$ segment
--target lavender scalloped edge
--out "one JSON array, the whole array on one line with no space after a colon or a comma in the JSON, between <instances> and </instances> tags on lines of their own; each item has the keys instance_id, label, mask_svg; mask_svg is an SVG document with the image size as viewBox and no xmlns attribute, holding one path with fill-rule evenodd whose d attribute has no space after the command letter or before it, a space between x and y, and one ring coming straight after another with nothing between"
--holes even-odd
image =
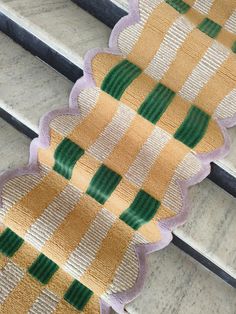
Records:
<instances>
[{"instance_id":1,"label":"lavender scalloped edge","mask_svg":"<svg viewBox=\"0 0 236 314\"><path fill-rule=\"evenodd\" d=\"M139 274L134 287L124 292L109 295L109 306L105 301L101 299L100 306L101 314L110 314L112 309L121 314L125 313L124 307L128 303L135 299L140 293L143 287L145 275L147 270L146 259L146 255L164 248L172 241L172 230L177 227L185 223L189 209L188 197L187 196L189 187L200 182L210 174L210 162L223 158L228 154L230 146L230 139L226 129L236 125L236 113L233 117L221 120L217 120L224 137L224 145L218 149L212 152L204 154L198 154L197 156L201 162L202 168L198 174L186 181L177 181L181 191L182 201L182 208L180 213L176 216L172 218L166 219L158 223L161 233L161 240L156 243L136 246L136 253L139 263ZM51 120L60 115L79 115L80 111L78 107L77 100L78 96L83 89L95 86L91 66L91 62L97 53L110 53L118 55L121 54L118 47L118 38L120 33L127 27L132 25L140 21L139 10L139 0L129 0L129 14L121 19L115 26L111 34L109 42L109 48L101 49L94 49L89 51L86 55L84 61L84 76L77 81L72 89L69 102L69 106L63 109L51 111L47 113L41 118L39 128L39 136L31 142L29 162L27 166L13 170L7 171L0 176L0 196L5 183L9 180L17 176L38 173L39 170L37 158L37 153L39 148L47 148L50 144L49 125ZM0 198L0 207L2 202L2 198Z\"/></svg>"}]
</instances>

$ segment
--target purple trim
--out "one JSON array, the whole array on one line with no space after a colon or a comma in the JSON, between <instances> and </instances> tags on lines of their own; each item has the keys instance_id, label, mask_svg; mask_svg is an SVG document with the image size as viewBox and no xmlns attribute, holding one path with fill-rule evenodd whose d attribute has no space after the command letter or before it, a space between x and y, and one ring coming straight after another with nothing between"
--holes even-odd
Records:
<instances>
[{"instance_id":1,"label":"purple trim","mask_svg":"<svg viewBox=\"0 0 236 314\"><path fill-rule=\"evenodd\" d=\"M171 231L176 227L184 223L186 219L189 207L187 193L189 187L203 180L210 172L210 162L223 157L228 153L230 144L229 137L226 131L226 127L231 127L236 125L236 113L233 117L217 121L223 133L225 142L223 146L216 150L210 153L197 155L202 164L202 169L198 174L186 181L179 181L178 185L181 191L182 201L182 210L177 216L162 221L159 225L161 232L162 240L154 244L141 245L136 247L136 252L139 262L140 271L134 287L125 292L113 294L109 296L109 302L113 308L119 313L124 313L124 305L137 297L143 287L146 270L146 255L150 253L161 249L167 246L172 239L172 235ZM29 163L26 167L6 172L0 176L0 193L5 183L9 180L17 176L38 173L39 171L37 159L37 152L39 147L45 148L49 146L50 141L49 128L50 121L59 115L71 114L78 115L80 110L77 104L77 98L79 94L83 89L96 86L92 74L92 60L97 53L111 53L119 55L121 54L118 47L118 36L125 28L139 21L139 4L138 0L130 0L130 11L129 15L122 18L113 29L109 43L109 48L103 49L94 49L86 54L84 64L84 76L75 83L70 95L69 107L63 109L50 112L43 116L40 122L39 133L39 137L31 142ZM109 314L111 309L110 305L101 300L100 308L102 314ZM1 198L0 205L1 207Z\"/></svg>"}]
</instances>

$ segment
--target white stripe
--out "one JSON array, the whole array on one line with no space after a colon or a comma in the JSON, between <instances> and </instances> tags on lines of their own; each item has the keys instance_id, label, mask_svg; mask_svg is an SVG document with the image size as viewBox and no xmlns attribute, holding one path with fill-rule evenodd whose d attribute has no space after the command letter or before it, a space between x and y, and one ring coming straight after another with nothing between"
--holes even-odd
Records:
<instances>
[{"instance_id":1,"label":"white stripe","mask_svg":"<svg viewBox=\"0 0 236 314\"><path fill-rule=\"evenodd\" d=\"M35 301L32 306L29 310L28 313L31 314L52 314L55 310L58 304L59 300L60 300L58 296L57 296L53 293L47 289L46 289L42 291L42 292Z\"/></svg>"},{"instance_id":2,"label":"white stripe","mask_svg":"<svg viewBox=\"0 0 236 314\"><path fill-rule=\"evenodd\" d=\"M136 114L135 111L122 104L121 104L112 120L109 124L103 131L99 137L96 141L87 151L100 161L103 162L109 155L117 144L128 129L130 125Z\"/></svg>"},{"instance_id":3,"label":"white stripe","mask_svg":"<svg viewBox=\"0 0 236 314\"><path fill-rule=\"evenodd\" d=\"M111 284L106 292L106 294L117 293L123 291L125 291L133 287L137 279L139 272L139 261L138 261L135 249L136 245L148 243L137 233L136 233L133 238L129 245L123 258L121 263L117 269L112 284Z\"/></svg>"},{"instance_id":4,"label":"white stripe","mask_svg":"<svg viewBox=\"0 0 236 314\"><path fill-rule=\"evenodd\" d=\"M170 139L171 139L171 135L156 126L155 128L145 143L131 166L125 176L127 179L139 187L141 187L149 172L157 157Z\"/></svg>"},{"instance_id":5,"label":"white stripe","mask_svg":"<svg viewBox=\"0 0 236 314\"><path fill-rule=\"evenodd\" d=\"M179 16L169 29L158 51L153 59L144 72L149 75L156 80L160 80L168 70L171 63L175 60L176 54L190 32L194 29L194 25L187 19L183 16Z\"/></svg>"},{"instance_id":6,"label":"white stripe","mask_svg":"<svg viewBox=\"0 0 236 314\"><path fill-rule=\"evenodd\" d=\"M7 298L24 276L24 272L13 263L9 262L0 272L0 305L4 303Z\"/></svg>"},{"instance_id":7,"label":"white stripe","mask_svg":"<svg viewBox=\"0 0 236 314\"><path fill-rule=\"evenodd\" d=\"M198 95L201 90L204 86L216 72L222 64L228 57L230 55L230 51L222 45L214 41L211 47L208 48L205 54L198 64L194 69L184 84L180 92L179 93L182 97L188 101L192 102Z\"/></svg>"},{"instance_id":8,"label":"white stripe","mask_svg":"<svg viewBox=\"0 0 236 314\"><path fill-rule=\"evenodd\" d=\"M50 123L50 127L58 132L65 137L71 133L75 127L81 123L89 114L96 105L99 97L100 90L97 88L90 88L84 90L79 94L78 99L79 115L65 115L65 114L55 117Z\"/></svg>"},{"instance_id":9,"label":"white stripe","mask_svg":"<svg viewBox=\"0 0 236 314\"><path fill-rule=\"evenodd\" d=\"M56 230L64 220L68 214L72 211L76 204L79 200L82 194L79 190L69 184L53 201L45 210L41 215L30 228L27 232L25 236L25 240L34 246L36 249L41 250L46 242Z\"/></svg>"},{"instance_id":10,"label":"white stripe","mask_svg":"<svg viewBox=\"0 0 236 314\"><path fill-rule=\"evenodd\" d=\"M181 181L184 181L190 178L198 173L201 169L201 162L195 157L193 153L189 153L179 165L176 170L174 175L171 180L170 184L165 194L162 204L166 207L177 213L179 213L182 209L183 203L182 192L180 188L178 183Z\"/></svg>"},{"instance_id":11,"label":"white stripe","mask_svg":"<svg viewBox=\"0 0 236 314\"><path fill-rule=\"evenodd\" d=\"M63 269L73 276L78 280L80 280L80 277L84 274L86 270L94 260L99 249L108 232L117 218L114 215L105 209L102 209L97 215L95 219L90 226L88 230L80 242L77 248L72 252L67 261L63 267Z\"/></svg>"},{"instance_id":12,"label":"white stripe","mask_svg":"<svg viewBox=\"0 0 236 314\"><path fill-rule=\"evenodd\" d=\"M225 29L232 33L236 34L236 10L234 10L232 14L226 22L224 26Z\"/></svg>"},{"instance_id":13,"label":"white stripe","mask_svg":"<svg viewBox=\"0 0 236 314\"><path fill-rule=\"evenodd\" d=\"M25 175L17 177L14 178L10 180L4 185L2 193L2 206L0 209L0 221L4 221L3 220L8 211L14 204L18 202L28 193L39 184L39 183L43 178L43 177L47 175L48 171L49 170L45 167L40 167L40 173L38 174L39 173L32 175Z\"/></svg>"},{"instance_id":14,"label":"white stripe","mask_svg":"<svg viewBox=\"0 0 236 314\"><path fill-rule=\"evenodd\" d=\"M193 6L194 9L205 15L209 15L208 14L213 4L214 0L196 0Z\"/></svg>"},{"instance_id":15,"label":"white stripe","mask_svg":"<svg viewBox=\"0 0 236 314\"><path fill-rule=\"evenodd\" d=\"M235 88L223 99L217 108L214 114L214 118L219 118L223 119L231 117L235 115L236 111L236 88Z\"/></svg>"}]
</instances>

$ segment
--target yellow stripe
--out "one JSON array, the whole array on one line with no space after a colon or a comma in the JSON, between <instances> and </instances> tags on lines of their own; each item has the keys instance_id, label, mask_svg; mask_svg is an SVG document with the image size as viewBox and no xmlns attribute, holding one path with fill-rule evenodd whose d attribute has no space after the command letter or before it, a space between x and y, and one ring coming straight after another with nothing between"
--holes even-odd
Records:
<instances>
[{"instance_id":1,"label":"yellow stripe","mask_svg":"<svg viewBox=\"0 0 236 314\"><path fill-rule=\"evenodd\" d=\"M43 286L38 282L32 278L27 274L25 274L23 278L16 287L10 294L9 296L1 307L0 310L1 310L1 314L8 314L12 313L13 314L28 313L28 312L32 305L33 304L43 288Z\"/></svg>"},{"instance_id":2,"label":"yellow stripe","mask_svg":"<svg viewBox=\"0 0 236 314\"><path fill-rule=\"evenodd\" d=\"M95 218L99 210L103 207L90 197L88 195L84 195L79 201L75 208L68 214L66 218L46 243L42 250L43 253L59 265L61 266L65 264L69 256L75 249L88 229L90 225Z\"/></svg>"},{"instance_id":3,"label":"yellow stripe","mask_svg":"<svg viewBox=\"0 0 236 314\"><path fill-rule=\"evenodd\" d=\"M133 239L134 231L124 223L118 219L117 219L107 234L106 238L104 239L95 259L82 277L81 282L87 287L94 291L94 293L98 295L102 295L113 281L115 273L122 260L130 242Z\"/></svg>"},{"instance_id":4,"label":"yellow stripe","mask_svg":"<svg viewBox=\"0 0 236 314\"><path fill-rule=\"evenodd\" d=\"M208 14L208 18L209 18L215 22L223 26L228 19L231 15L234 10L235 8L236 10L236 4L235 0L231 1L227 0L214 0L213 5L212 5L209 13Z\"/></svg>"},{"instance_id":5,"label":"yellow stripe","mask_svg":"<svg viewBox=\"0 0 236 314\"><path fill-rule=\"evenodd\" d=\"M212 45L212 39L208 36L207 36L198 29L194 29L189 35L186 40L183 44L181 49L178 50L176 58L163 78L162 83L167 86L171 89L176 92L180 91L180 90L187 79L192 72L195 67L199 62L205 53L207 49Z\"/></svg>"},{"instance_id":6,"label":"yellow stripe","mask_svg":"<svg viewBox=\"0 0 236 314\"><path fill-rule=\"evenodd\" d=\"M162 200L179 163L183 160L186 154L191 150L183 144L179 142L172 138L163 149L158 157L151 170L142 188L158 200ZM174 152L176 158L170 158ZM168 159L168 163L166 162Z\"/></svg>"},{"instance_id":7,"label":"yellow stripe","mask_svg":"<svg viewBox=\"0 0 236 314\"><path fill-rule=\"evenodd\" d=\"M104 163L109 167L120 175L124 175L136 157L145 142L150 135L154 128L154 125L153 125L142 117L138 115L136 115L131 124L128 130L114 149L110 155L105 161Z\"/></svg>"},{"instance_id":8,"label":"yellow stripe","mask_svg":"<svg viewBox=\"0 0 236 314\"><path fill-rule=\"evenodd\" d=\"M79 145L81 148L86 149L93 144L104 129L112 119L116 112L119 104L120 103L106 93L100 93L96 106L92 110L88 116L78 125L74 129L67 137L72 141Z\"/></svg>"},{"instance_id":9,"label":"yellow stripe","mask_svg":"<svg viewBox=\"0 0 236 314\"><path fill-rule=\"evenodd\" d=\"M164 2L157 6L149 17L143 29L139 38L128 57L128 60L134 63L142 69L145 69L149 64L155 55L159 48L168 30L175 20L179 15L177 11L170 6Z\"/></svg>"},{"instance_id":10,"label":"yellow stripe","mask_svg":"<svg viewBox=\"0 0 236 314\"><path fill-rule=\"evenodd\" d=\"M37 186L33 189L11 208L9 210L6 215L4 219L4 224L11 228L17 234L23 238L26 232L34 222L42 213L48 206L52 201L65 187L67 183L66 179L54 172L50 172L47 176L45 176Z\"/></svg>"}]
</instances>

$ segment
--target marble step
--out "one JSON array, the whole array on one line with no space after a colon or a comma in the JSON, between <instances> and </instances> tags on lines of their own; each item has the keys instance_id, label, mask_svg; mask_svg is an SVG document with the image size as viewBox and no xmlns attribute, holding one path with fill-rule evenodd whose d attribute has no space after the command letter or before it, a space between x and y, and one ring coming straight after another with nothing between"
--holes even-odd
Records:
<instances>
[{"instance_id":1,"label":"marble step","mask_svg":"<svg viewBox=\"0 0 236 314\"><path fill-rule=\"evenodd\" d=\"M127 312L131 314L141 314L145 313L152 314L181 314L185 313L192 314L207 313L216 314L218 313L231 314L235 313L236 303L236 290L230 286L180 250L171 244L170 246L161 251L149 255L147 259L148 271L145 286L140 296L126 307ZM0 145L1 149L0 154L0 172L9 169L15 168L26 164L28 157L28 151L30 140L7 123L0 118Z\"/></svg>"},{"instance_id":2,"label":"marble step","mask_svg":"<svg viewBox=\"0 0 236 314\"><path fill-rule=\"evenodd\" d=\"M38 133L38 122L41 116L47 111L67 105L70 90L72 86L71 82L35 57L18 45L5 35L0 33L0 106L4 110L15 116L17 111L17 118L35 132ZM198 251L215 264L221 268L232 277L236 277L236 267L235 263L236 255L235 243L236 233L236 219L235 210L236 200L230 195L207 179L198 185L191 188L190 193L190 204L192 204L192 210L190 216L186 225L175 230L175 234L185 241L189 245Z\"/></svg>"},{"instance_id":3,"label":"marble step","mask_svg":"<svg viewBox=\"0 0 236 314\"><path fill-rule=\"evenodd\" d=\"M80 68L83 68L83 59L84 55L89 49L97 47L107 47L110 29L95 18L70 1L62 0L40 0L36 2L29 0L24 0L20 2L15 0L0 0L0 26L7 33L36 54L34 47L35 44L39 50L46 50L38 55L44 59L63 74L67 74L70 79L74 80L77 76L81 75ZM233 190L236 194L236 183L231 183L236 174L236 128L232 128L229 132L232 140L232 146L230 155L216 163L229 174L231 175L225 178L225 183L221 182L220 174L218 172L216 182L226 189L229 185L228 191ZM73 0L80 5L96 15L97 8L100 7L101 13L105 7L108 15L116 14L116 21L128 8L128 0L97 0L93 1L77 0ZM22 37L20 29L15 30L12 24L9 28L6 18L10 19L19 27L26 31ZM17 108L9 108L14 117L21 118ZM35 36L34 41L27 37L27 32L33 35ZM63 70L63 65L68 68ZM36 39L41 40L38 43ZM47 56L47 50L49 57Z\"/></svg>"}]
</instances>

